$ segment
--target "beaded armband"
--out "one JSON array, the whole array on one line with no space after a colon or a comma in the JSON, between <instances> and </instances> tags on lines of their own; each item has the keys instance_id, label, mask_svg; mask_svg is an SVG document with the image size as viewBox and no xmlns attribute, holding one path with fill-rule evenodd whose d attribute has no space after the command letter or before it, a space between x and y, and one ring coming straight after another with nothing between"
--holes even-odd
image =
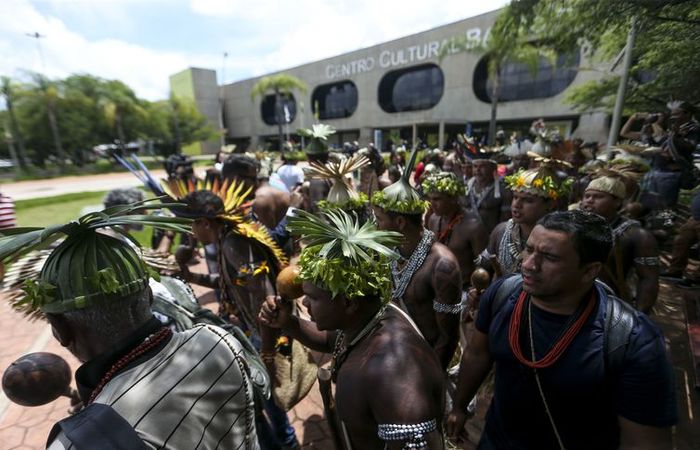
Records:
<instances>
[{"instance_id":1,"label":"beaded armband","mask_svg":"<svg viewBox=\"0 0 700 450\"><path fill-rule=\"evenodd\" d=\"M660 265L660 261L659 257L638 257L633 259L634 263L647 266L658 266Z\"/></svg>"},{"instance_id":2,"label":"beaded armband","mask_svg":"<svg viewBox=\"0 0 700 450\"><path fill-rule=\"evenodd\" d=\"M385 441L405 441L402 450L408 450L419 449L427 447L427 442L425 438L426 434L436 430L436 419L416 424L382 424L378 425L378 437Z\"/></svg>"},{"instance_id":3,"label":"beaded armband","mask_svg":"<svg viewBox=\"0 0 700 450\"><path fill-rule=\"evenodd\" d=\"M452 314L460 314L464 306L462 303L451 304L447 304L441 303L435 300L433 302L433 310L439 313Z\"/></svg>"}]
</instances>

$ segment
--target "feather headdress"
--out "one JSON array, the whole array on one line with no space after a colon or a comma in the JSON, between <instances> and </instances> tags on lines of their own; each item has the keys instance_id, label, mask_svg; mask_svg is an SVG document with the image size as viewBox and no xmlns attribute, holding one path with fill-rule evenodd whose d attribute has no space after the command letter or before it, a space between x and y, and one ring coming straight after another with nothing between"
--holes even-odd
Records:
<instances>
[{"instance_id":1,"label":"feather headdress","mask_svg":"<svg viewBox=\"0 0 700 450\"><path fill-rule=\"evenodd\" d=\"M268 249L273 255L280 266L288 265L288 260L284 253L272 238L264 225L254 219L252 215L252 201L247 200L252 191L252 187L246 188L243 182L225 180L221 183L217 178L212 181L190 180L186 182L179 179L172 179L168 180L162 180L161 184L164 192L172 198L181 201L189 194L198 191L209 191L216 195L222 200L224 207L222 211L207 216L207 217L219 219L231 225L234 232L258 242ZM179 208L175 214L192 218L205 217L202 215L195 215L186 208Z\"/></svg>"}]
</instances>

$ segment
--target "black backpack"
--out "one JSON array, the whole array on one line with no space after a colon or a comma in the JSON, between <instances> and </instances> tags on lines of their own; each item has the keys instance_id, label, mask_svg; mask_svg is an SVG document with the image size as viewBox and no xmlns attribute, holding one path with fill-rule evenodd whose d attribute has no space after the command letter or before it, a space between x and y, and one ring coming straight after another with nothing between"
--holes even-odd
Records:
<instances>
[{"instance_id":1,"label":"black backpack","mask_svg":"<svg viewBox=\"0 0 700 450\"><path fill-rule=\"evenodd\" d=\"M608 299L604 319L604 346L605 356L604 360L606 376L620 374L624 362L632 331L638 320L638 313L631 305L614 295L610 288L602 282L596 280L596 284L604 289L608 295ZM513 292L520 289L523 277L519 274L514 274L505 279L498 288L489 307L491 316L500 309Z\"/></svg>"}]
</instances>

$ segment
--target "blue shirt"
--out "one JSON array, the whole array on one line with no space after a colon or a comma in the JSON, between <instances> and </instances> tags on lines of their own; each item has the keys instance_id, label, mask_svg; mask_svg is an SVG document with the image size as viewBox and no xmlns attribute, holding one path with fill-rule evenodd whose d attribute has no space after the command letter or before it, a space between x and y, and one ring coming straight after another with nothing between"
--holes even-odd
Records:
<instances>
[{"instance_id":1,"label":"blue shirt","mask_svg":"<svg viewBox=\"0 0 700 450\"><path fill-rule=\"evenodd\" d=\"M568 449L613 449L619 445L618 415L640 424L661 427L671 426L677 422L677 410L672 368L666 356L663 337L660 330L642 313L633 330L621 372L615 376L605 373L603 342L604 318L608 296L603 289L596 285L597 305L584 326L558 361L548 368L538 370L544 394L564 445ZM536 383L533 370L521 364L510 349L508 338L509 325L515 303L521 290L514 291L498 310L492 312L490 304L502 280L493 284L482 296L475 326L480 331L488 335L490 354L495 363L495 380L494 395L486 420L483 440L491 444L485 448L522 449L555 449L559 448ZM532 304L533 328L535 355L538 360L546 354L559 336L569 317L547 312ZM524 320L521 325L520 348L527 359L531 359L530 343Z\"/></svg>"}]
</instances>

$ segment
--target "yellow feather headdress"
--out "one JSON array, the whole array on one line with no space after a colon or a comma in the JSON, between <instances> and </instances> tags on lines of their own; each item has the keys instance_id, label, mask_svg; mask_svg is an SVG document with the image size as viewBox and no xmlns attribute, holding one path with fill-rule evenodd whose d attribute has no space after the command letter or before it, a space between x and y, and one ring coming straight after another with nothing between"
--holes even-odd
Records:
<instances>
[{"instance_id":1,"label":"yellow feather headdress","mask_svg":"<svg viewBox=\"0 0 700 450\"><path fill-rule=\"evenodd\" d=\"M206 190L212 192L222 200L224 207L223 212L214 216L230 224L235 232L258 242L270 250L281 267L288 264L288 260L283 251L272 238L264 225L253 218L252 213L252 201L246 201L252 190L252 186L245 190L244 183L226 180L222 182L217 179L211 181L170 179L171 180L161 180L161 185L165 193L174 199L180 201L187 195L193 192Z\"/></svg>"}]
</instances>

